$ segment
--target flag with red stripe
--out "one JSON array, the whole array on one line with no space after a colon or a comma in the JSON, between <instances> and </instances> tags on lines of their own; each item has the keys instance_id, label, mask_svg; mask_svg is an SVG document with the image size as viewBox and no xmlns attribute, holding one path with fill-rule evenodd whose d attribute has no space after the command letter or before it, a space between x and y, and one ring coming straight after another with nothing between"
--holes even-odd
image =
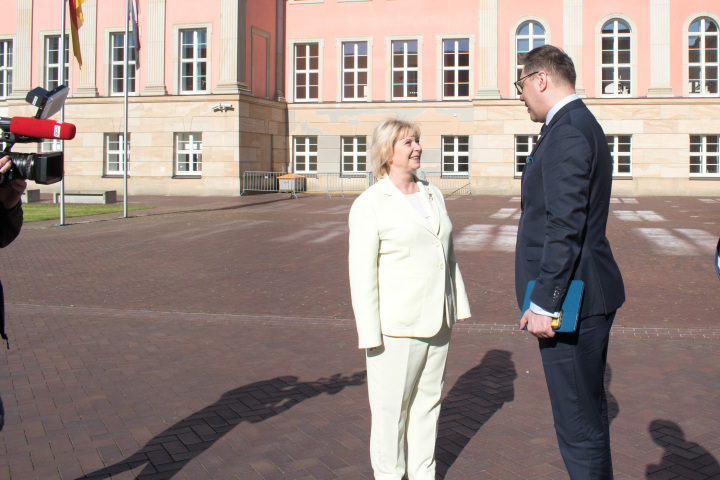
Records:
<instances>
[{"instance_id":1,"label":"flag with red stripe","mask_svg":"<svg viewBox=\"0 0 720 480\"><path fill-rule=\"evenodd\" d=\"M73 52L78 62L79 66L82 66L82 59L78 31L84 22L81 6L86 0L69 0L71 31L73 48Z\"/></svg>"}]
</instances>

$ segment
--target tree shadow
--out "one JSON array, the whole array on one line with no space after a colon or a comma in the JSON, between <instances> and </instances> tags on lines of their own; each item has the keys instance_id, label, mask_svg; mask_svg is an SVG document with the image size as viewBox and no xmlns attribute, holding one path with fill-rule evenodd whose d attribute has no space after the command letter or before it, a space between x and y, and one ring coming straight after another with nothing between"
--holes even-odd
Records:
<instances>
[{"instance_id":1,"label":"tree shadow","mask_svg":"<svg viewBox=\"0 0 720 480\"><path fill-rule=\"evenodd\" d=\"M720 478L720 466L714 456L698 444L685 440L684 433L678 424L668 420L658 419L650 423L648 429L655 443L665 450L661 462L657 464L649 464L646 468L646 479L672 479L676 478L709 479L715 479Z\"/></svg>"},{"instance_id":2,"label":"tree shadow","mask_svg":"<svg viewBox=\"0 0 720 480\"><path fill-rule=\"evenodd\" d=\"M511 352L503 350L490 350L484 356L481 363L464 373L457 381L443 401L439 421L438 439L436 446L436 474L443 479L455 461L472 438L494 413L501 409L504 403L514 401L514 381L517 376Z\"/></svg>"},{"instance_id":3,"label":"tree shadow","mask_svg":"<svg viewBox=\"0 0 720 480\"><path fill-rule=\"evenodd\" d=\"M151 475L153 479L164 480L170 479L176 474L190 461L208 449L218 440L242 422L258 423L275 416L291 408L298 403L324 393L335 394L347 387L365 384L366 372L362 371L345 377L339 374L309 382L299 382L296 376L277 377L269 380L252 383L226 392L214 403L186 417L153 438L134 454L114 464L97 471L86 474L82 479L102 479L146 465L136 478Z\"/></svg>"}]
</instances>

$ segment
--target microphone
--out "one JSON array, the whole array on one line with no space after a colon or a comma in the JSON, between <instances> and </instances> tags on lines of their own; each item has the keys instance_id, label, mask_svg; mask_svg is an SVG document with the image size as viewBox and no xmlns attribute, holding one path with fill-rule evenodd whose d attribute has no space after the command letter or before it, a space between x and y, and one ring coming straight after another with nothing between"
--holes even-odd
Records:
<instances>
[{"instance_id":1,"label":"microphone","mask_svg":"<svg viewBox=\"0 0 720 480\"><path fill-rule=\"evenodd\" d=\"M14 117L10 119L6 118L0 118L0 128L16 135L38 138L51 139L72 140L76 133L76 129L75 125L67 122L62 123L51 120L41 120L29 117Z\"/></svg>"}]
</instances>

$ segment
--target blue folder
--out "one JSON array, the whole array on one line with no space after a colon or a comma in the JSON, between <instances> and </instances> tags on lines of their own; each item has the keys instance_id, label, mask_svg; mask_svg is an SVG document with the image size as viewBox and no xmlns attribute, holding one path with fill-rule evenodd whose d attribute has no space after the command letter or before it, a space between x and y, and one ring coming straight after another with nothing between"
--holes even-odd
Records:
<instances>
[{"instance_id":1,"label":"blue folder","mask_svg":"<svg viewBox=\"0 0 720 480\"><path fill-rule=\"evenodd\" d=\"M576 332L582 300L584 285L581 280L572 280L560 311L560 316L557 321L553 320L553 330L557 332L568 333ZM536 282L533 280L528 283L524 300L521 317L530 306L530 295Z\"/></svg>"}]
</instances>

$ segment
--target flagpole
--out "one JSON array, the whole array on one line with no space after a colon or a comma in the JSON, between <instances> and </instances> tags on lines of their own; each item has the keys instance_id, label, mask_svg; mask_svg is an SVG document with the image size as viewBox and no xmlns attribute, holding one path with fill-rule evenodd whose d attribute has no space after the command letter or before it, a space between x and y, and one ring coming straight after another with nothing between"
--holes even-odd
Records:
<instances>
[{"instance_id":1,"label":"flagpole","mask_svg":"<svg viewBox=\"0 0 720 480\"><path fill-rule=\"evenodd\" d=\"M123 175L124 183L123 208L124 218L128 218L128 130L128 90L129 50L129 31L128 31L130 0L126 0L125 25L124 48L124 76L123 80L124 100L124 134L123 138L124 150L124 162Z\"/></svg>"},{"instance_id":2,"label":"flagpole","mask_svg":"<svg viewBox=\"0 0 720 480\"><path fill-rule=\"evenodd\" d=\"M61 16L61 20L62 24L59 45L59 85L64 85L66 80L64 75L65 65L65 35L66 29L65 25L66 21L66 10L65 6L66 0L61 0L62 9ZM64 172L60 182L60 217L59 221L61 226L65 224ZM65 109L64 104L60 111L60 122L63 123L65 118ZM61 151L64 159L64 140L60 140Z\"/></svg>"}]
</instances>

